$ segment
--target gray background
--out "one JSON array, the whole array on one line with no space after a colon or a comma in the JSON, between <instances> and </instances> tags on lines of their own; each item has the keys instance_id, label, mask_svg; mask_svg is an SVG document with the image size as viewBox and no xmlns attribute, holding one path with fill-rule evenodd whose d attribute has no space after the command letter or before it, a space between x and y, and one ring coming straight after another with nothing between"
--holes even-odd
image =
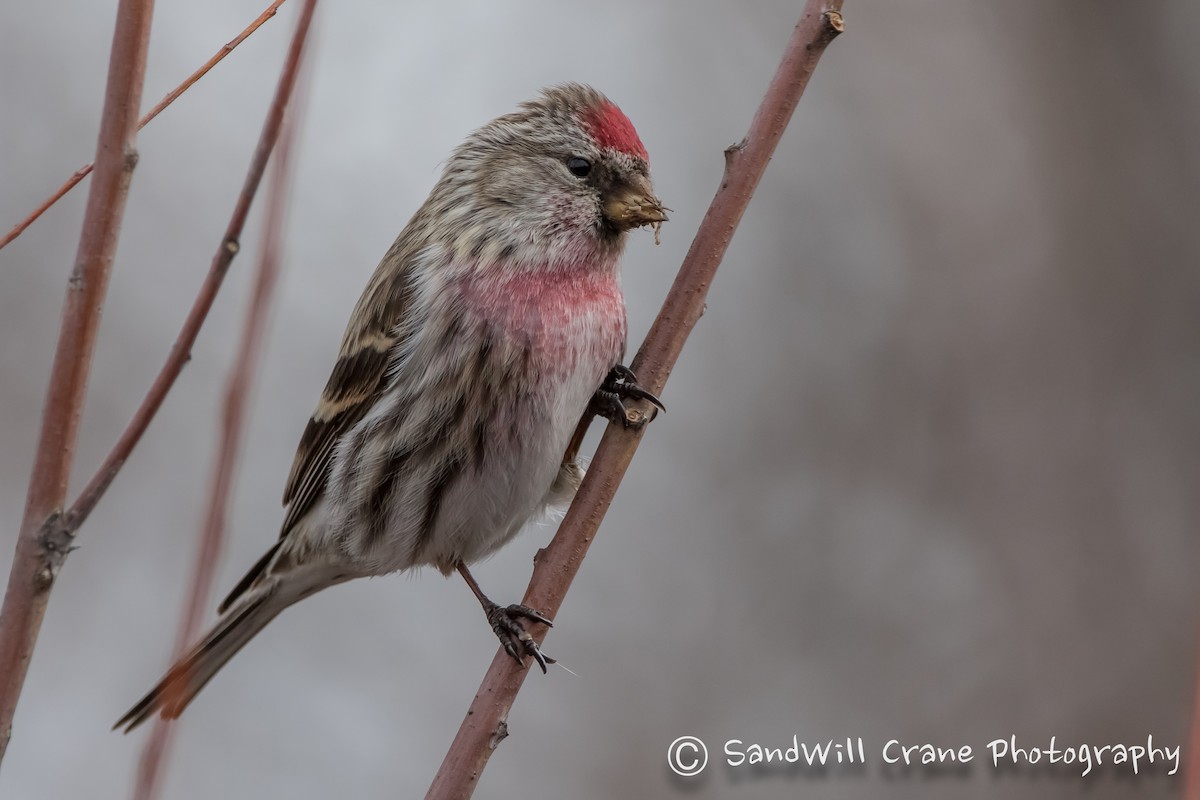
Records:
<instances>
[{"instance_id":1,"label":"gray background","mask_svg":"<svg viewBox=\"0 0 1200 800\"><path fill-rule=\"evenodd\" d=\"M1038 771L997 774L981 757L963 774L884 773L878 752L889 738L959 747L1015 733L1021 744L1186 742L1195 660L1200 463L1200 225L1200 67L1196 2L847 0L847 32L828 52L735 239L701 320L664 395L671 412L653 424L547 645L572 671L530 677L479 791L480 797L909 798L1174 796L1182 782L1156 765L1142 780ZM301 429L327 376L345 320L369 272L435 180L440 162L468 131L554 81L587 80L617 100L640 128L663 200L676 211L657 249L647 232L634 236L624 265L633 343L641 341L720 177L723 148L741 137L795 21L800 3L404 3L352 0L322 7L282 285L240 472L218 590L225 590L277 535L280 491ZM209 687L182 720L166 798L414 797L423 795L494 651L494 641L465 586L428 574L351 583L283 615ZM111 722L161 674L171 646L207 489L219 398L244 310L258 232L251 232L184 376L120 479L84 530L51 602L0 781L3 798L127 797L142 737L108 733ZM84 418L76 490L113 441L156 371L210 259L243 176L298 6L293 3L145 132ZM15 221L93 153L115 3L64 2L0 6L0 223ZM0 574L7 574L85 192L75 192L0 256ZM259 0L159 4L147 80L147 107L261 10ZM862 735L871 763L866 772L733 772L715 763L727 738L786 747L794 733L807 742ZM547 527L526 533L476 573L495 597L518 598ZM665 766L666 745L684 733L707 739L715 760L703 778L677 782Z\"/></svg>"}]
</instances>

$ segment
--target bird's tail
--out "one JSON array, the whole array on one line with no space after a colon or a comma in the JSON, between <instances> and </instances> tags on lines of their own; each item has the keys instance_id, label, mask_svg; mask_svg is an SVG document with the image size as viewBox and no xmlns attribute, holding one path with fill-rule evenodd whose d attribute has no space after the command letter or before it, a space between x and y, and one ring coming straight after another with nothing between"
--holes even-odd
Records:
<instances>
[{"instance_id":1,"label":"bird's tail","mask_svg":"<svg viewBox=\"0 0 1200 800\"><path fill-rule=\"evenodd\" d=\"M242 596L238 602L224 614L204 638L172 667L155 687L126 713L113 727L122 728L127 733L157 713L168 719L177 718L194 698L224 665L285 608L297 601L344 578L330 575L327 570L300 567L280 576L270 576Z\"/></svg>"}]
</instances>

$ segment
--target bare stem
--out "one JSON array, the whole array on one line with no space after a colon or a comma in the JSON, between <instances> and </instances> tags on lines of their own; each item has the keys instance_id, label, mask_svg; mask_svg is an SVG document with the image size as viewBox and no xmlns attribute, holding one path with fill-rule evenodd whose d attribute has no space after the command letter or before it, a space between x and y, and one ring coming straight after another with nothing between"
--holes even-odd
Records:
<instances>
[{"instance_id":1,"label":"bare stem","mask_svg":"<svg viewBox=\"0 0 1200 800\"><path fill-rule=\"evenodd\" d=\"M254 287L235 363L230 371L222 413L222 433L219 450L213 465L212 485L205 519L198 536L198 550L186 605L180 620L172 661L180 659L199 632L205 609L208 605L219 557L224 548L228 507L246 418L248 401L261 358L266 324L279 273L283 222L290 177L292 147L300 114L299 99L293 104L280 138L268 188L264 238ZM157 717L139 761L134 800L152 800L159 795L163 770L170 748L174 724ZM178 695L187 681L170 686L167 693ZM177 698L168 697L166 704L171 705Z\"/></svg>"},{"instance_id":2,"label":"bare stem","mask_svg":"<svg viewBox=\"0 0 1200 800\"><path fill-rule=\"evenodd\" d=\"M83 312L96 315L83 345L72 340L64 351L64 338L60 339L27 508L0 620L0 758L11 731L11 721L54 580L72 546L75 533L102 497L144 433L190 356L190 351L236 253L244 224L281 126L285 109L295 84L300 55L311 22L316 0L305 0L280 80L242 189L211 267L164 365L123 434L69 511L62 511L82 396L72 400L59 385L59 371L86 373L107 274L104 270L99 281L77 266L71 280L64 319L63 337L79 325L75 318ZM125 8L147 6L144 35L148 36L150 0L121 0L113 55L126 53L130 45L122 43L122 19L133 14ZM89 214L85 217L84 236L88 235L93 196L110 180L101 170L111 156L102 146L97 157L97 178L89 195ZM135 96L129 104L128 134L122 141L133 142L139 97ZM141 66L138 76L144 73L145 42L138 56ZM135 158L121 159L124 169L131 170ZM112 260L111 248L103 262L106 271ZM119 152L134 153L130 147ZM121 186L127 188L128 174Z\"/></svg>"},{"instance_id":3,"label":"bare stem","mask_svg":"<svg viewBox=\"0 0 1200 800\"><path fill-rule=\"evenodd\" d=\"M139 131L222 60L255 31L275 15L278 9L287 0L274 0L270 6L233 39L225 44L222 48L161 100L158 104L143 116L136 127ZM88 163L71 175L65 183L24 219L12 228L0 241L0 250L18 237L35 221L93 171L93 163Z\"/></svg>"},{"instance_id":4,"label":"bare stem","mask_svg":"<svg viewBox=\"0 0 1200 800\"><path fill-rule=\"evenodd\" d=\"M136 163L136 123L143 84L154 0L119 0L95 163L97 176L90 190L74 267L67 286L60 332L43 413L42 425L23 518L0 619L0 760L10 739L12 721L52 587L73 538L55 523L65 499L98 328L130 183Z\"/></svg>"},{"instance_id":5,"label":"bare stem","mask_svg":"<svg viewBox=\"0 0 1200 800\"><path fill-rule=\"evenodd\" d=\"M656 394L660 393L687 338L703 312L707 290L746 207L826 46L842 31L841 0L809 0L744 140L726 150L725 175L659 314L633 364L641 384ZM522 602L554 617L580 565L639 443L643 430L609 425L582 484L554 539L537 557L534 573ZM426 800L463 800L470 797L490 756L507 733L507 715L528 672L499 649L426 796ZM545 635L544 627L533 634L540 641Z\"/></svg>"},{"instance_id":6,"label":"bare stem","mask_svg":"<svg viewBox=\"0 0 1200 800\"><path fill-rule=\"evenodd\" d=\"M191 350L233 260L240 248L239 240L251 205L260 183L268 159L278 137L285 110L295 84L301 49L307 35L316 0L305 0L279 82L244 183L227 228L202 285L163 366L127 427L79 496L63 516L62 525L72 533L80 527L105 493L146 430L191 355Z\"/></svg>"}]
</instances>

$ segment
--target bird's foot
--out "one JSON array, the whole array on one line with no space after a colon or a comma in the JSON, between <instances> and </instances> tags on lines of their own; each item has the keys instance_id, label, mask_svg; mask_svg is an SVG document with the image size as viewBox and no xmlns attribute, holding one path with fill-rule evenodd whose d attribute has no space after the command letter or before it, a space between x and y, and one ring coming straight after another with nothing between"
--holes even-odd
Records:
<instances>
[{"instance_id":1,"label":"bird's foot","mask_svg":"<svg viewBox=\"0 0 1200 800\"><path fill-rule=\"evenodd\" d=\"M543 672L547 673L547 664L557 663L555 659L543 654L536 642L520 622L523 618L552 627L552 621L540 613L523 605L514 604L504 608L492 603L485 610L488 621L506 653L524 667L524 655L531 655Z\"/></svg>"},{"instance_id":2,"label":"bird's foot","mask_svg":"<svg viewBox=\"0 0 1200 800\"><path fill-rule=\"evenodd\" d=\"M653 408L648 416L635 410L632 415L624 404L623 400L644 400L665 413L665 406L657 397L639 385L635 374L627 367L619 364L614 366L599 389L595 393L592 399L592 409L595 414L613 422L621 424L625 428L640 427L653 418L656 413Z\"/></svg>"}]
</instances>

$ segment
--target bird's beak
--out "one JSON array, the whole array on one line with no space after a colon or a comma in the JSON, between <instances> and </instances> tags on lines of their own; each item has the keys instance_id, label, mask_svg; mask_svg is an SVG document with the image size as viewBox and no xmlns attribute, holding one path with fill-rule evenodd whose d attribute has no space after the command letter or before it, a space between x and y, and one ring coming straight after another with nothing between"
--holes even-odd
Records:
<instances>
[{"instance_id":1,"label":"bird's beak","mask_svg":"<svg viewBox=\"0 0 1200 800\"><path fill-rule=\"evenodd\" d=\"M649 179L641 175L635 175L632 181L616 187L603 201L603 213L609 223L619 231L623 231L647 225L657 225L667 221L666 209L654 194Z\"/></svg>"}]
</instances>

